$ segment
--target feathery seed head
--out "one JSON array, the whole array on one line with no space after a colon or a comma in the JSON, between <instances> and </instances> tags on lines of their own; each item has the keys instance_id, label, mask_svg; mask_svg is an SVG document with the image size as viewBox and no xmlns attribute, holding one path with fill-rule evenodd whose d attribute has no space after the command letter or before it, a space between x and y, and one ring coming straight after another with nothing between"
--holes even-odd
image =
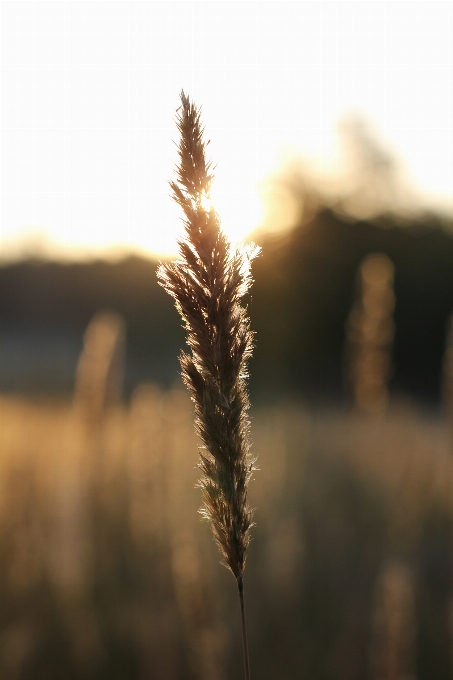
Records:
<instances>
[{"instance_id":1,"label":"feathery seed head","mask_svg":"<svg viewBox=\"0 0 453 680\"><path fill-rule=\"evenodd\" d=\"M210 521L215 539L224 561L240 582L245 565L245 553L250 541L249 530L252 523L252 512L247 503L247 489L254 467L251 451L248 412L247 361L252 355L253 337L248 316L240 302L252 283L250 270L251 260L258 255L260 249L253 245L233 248L221 229L218 215L210 204L209 193L213 179L211 164L206 158L200 111L182 91L176 122L180 134L177 182L170 182L174 200L181 206L184 214L185 236L179 243L180 259L168 264L161 264L157 274L159 282L173 298L186 330L190 353L182 352L180 358L183 380L189 390L195 409L195 428L203 444L200 450L201 487L203 495L202 515Z\"/></svg>"}]
</instances>

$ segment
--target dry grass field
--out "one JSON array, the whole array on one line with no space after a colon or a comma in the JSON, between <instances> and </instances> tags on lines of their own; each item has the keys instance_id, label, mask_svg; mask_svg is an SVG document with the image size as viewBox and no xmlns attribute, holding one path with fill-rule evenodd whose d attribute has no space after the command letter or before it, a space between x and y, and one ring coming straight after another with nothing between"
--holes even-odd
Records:
<instances>
[{"instance_id":1,"label":"dry grass field","mask_svg":"<svg viewBox=\"0 0 453 680\"><path fill-rule=\"evenodd\" d=\"M173 680L241 678L242 670L239 610L235 583L220 562L208 525L200 521L196 439L189 399L183 391L162 392L150 385L137 388L129 405L113 405L97 413L77 402L33 402L5 396L1 398L0 525L0 676L2 680L133 679ZM246 574L252 676L264 680L307 678L311 680L450 680L453 676L453 453L446 423L408 407L392 405L386 415L372 416L323 410L313 411L293 401L270 408L258 408L252 413L254 442L259 468L250 489L251 505L257 508Z\"/></svg>"}]
</instances>

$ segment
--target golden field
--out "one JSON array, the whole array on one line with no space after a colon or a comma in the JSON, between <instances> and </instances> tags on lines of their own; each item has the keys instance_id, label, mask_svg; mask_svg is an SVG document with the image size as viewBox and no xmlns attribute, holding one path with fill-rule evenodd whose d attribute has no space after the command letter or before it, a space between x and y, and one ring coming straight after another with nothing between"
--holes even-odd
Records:
<instances>
[{"instance_id":1,"label":"golden field","mask_svg":"<svg viewBox=\"0 0 453 680\"><path fill-rule=\"evenodd\" d=\"M1 525L0 677L4 680L123 679L217 679L242 677L240 625L234 578L222 567L207 524L198 520L197 441L193 431L191 403L184 392L147 385L137 388L128 406L119 404L97 411L87 403L1 397L0 521ZM391 404L386 414L371 416L337 410L311 410L304 404L290 400L277 406L256 408L252 413L252 431L259 468L250 489L251 505L257 508L245 579L253 677L264 679L296 678L356 680L445 680L453 678L453 450L446 421L404 405Z\"/></svg>"}]
</instances>

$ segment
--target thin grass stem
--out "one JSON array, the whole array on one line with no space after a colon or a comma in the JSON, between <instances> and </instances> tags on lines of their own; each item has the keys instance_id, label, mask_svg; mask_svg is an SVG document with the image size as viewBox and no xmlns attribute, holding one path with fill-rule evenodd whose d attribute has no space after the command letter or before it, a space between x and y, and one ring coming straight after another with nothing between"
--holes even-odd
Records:
<instances>
[{"instance_id":1,"label":"thin grass stem","mask_svg":"<svg viewBox=\"0 0 453 680\"><path fill-rule=\"evenodd\" d=\"M238 581L238 586L240 602L241 612L242 634L243 649L244 663L244 674L245 680L250 680L250 667L249 658L248 643L246 623L245 608L244 596L243 587L243 580L241 576Z\"/></svg>"}]
</instances>

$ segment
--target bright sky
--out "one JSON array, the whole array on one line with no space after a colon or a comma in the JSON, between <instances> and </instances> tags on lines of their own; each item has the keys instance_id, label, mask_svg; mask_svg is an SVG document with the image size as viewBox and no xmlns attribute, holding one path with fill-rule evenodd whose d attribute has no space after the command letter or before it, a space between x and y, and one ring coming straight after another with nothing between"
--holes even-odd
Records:
<instances>
[{"instance_id":1,"label":"bright sky","mask_svg":"<svg viewBox=\"0 0 453 680\"><path fill-rule=\"evenodd\" d=\"M8 258L27 246L61 256L118 253L124 248L173 254L181 227L178 210L169 197L168 183L176 160L174 118L182 87L201 106L212 157L217 166L213 200L228 234L237 239L256 227L262 219L259 185L290 153L322 158L334 154L336 124L347 112L360 111L403 163L409 179L431 201L453 210L453 2L283 2L168 2L56 2L2 2L2 166L1 255Z\"/></svg>"}]
</instances>

